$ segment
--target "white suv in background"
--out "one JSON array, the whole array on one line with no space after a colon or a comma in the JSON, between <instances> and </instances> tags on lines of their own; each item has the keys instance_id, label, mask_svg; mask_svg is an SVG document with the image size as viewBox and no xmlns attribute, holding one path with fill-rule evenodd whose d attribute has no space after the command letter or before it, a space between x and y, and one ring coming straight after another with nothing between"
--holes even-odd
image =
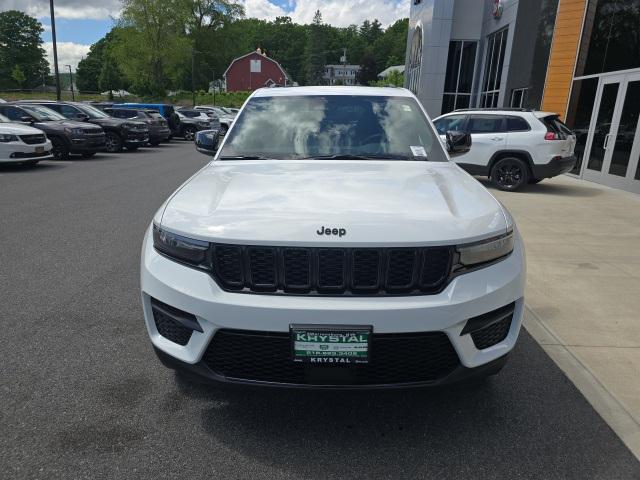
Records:
<instances>
[{"instance_id":1,"label":"white suv in background","mask_svg":"<svg viewBox=\"0 0 640 480\"><path fill-rule=\"evenodd\" d=\"M516 190L529 183L534 183L572 170L575 164L574 150L576 138L572 131L563 123L555 113L516 109L466 109L454 111L436 118L434 123L443 141L447 131L470 132L472 139L472 146L470 151L453 159L457 164L471 174L489 177L497 187L503 190Z\"/></svg>"},{"instance_id":2,"label":"white suv in background","mask_svg":"<svg viewBox=\"0 0 640 480\"><path fill-rule=\"evenodd\" d=\"M43 132L35 128L15 123L11 123L8 119L0 114L0 164L17 164L34 165L44 159L51 158L52 145Z\"/></svg>"}]
</instances>

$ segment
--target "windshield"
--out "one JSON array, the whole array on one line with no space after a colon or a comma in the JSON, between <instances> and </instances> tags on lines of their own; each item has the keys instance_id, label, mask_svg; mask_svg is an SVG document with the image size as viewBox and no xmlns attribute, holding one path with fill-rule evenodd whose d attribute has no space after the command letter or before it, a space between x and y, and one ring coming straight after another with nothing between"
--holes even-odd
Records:
<instances>
[{"instance_id":1,"label":"windshield","mask_svg":"<svg viewBox=\"0 0 640 480\"><path fill-rule=\"evenodd\" d=\"M51 121L66 120L66 117L51 109L45 107L33 105L21 105L21 108L31 114L38 121L42 122Z\"/></svg>"},{"instance_id":2,"label":"windshield","mask_svg":"<svg viewBox=\"0 0 640 480\"><path fill-rule=\"evenodd\" d=\"M323 96L257 97L250 100L236 119L235 124L221 150L220 158L256 157L263 158L311 158L352 157L408 160L412 159L446 161L444 150L416 101L411 97L327 95Z\"/></svg>"},{"instance_id":3,"label":"windshield","mask_svg":"<svg viewBox=\"0 0 640 480\"><path fill-rule=\"evenodd\" d=\"M83 105L77 104L76 106L85 113L91 118L95 119L104 118L110 118L110 116L98 109L92 106L88 105Z\"/></svg>"},{"instance_id":4,"label":"windshield","mask_svg":"<svg viewBox=\"0 0 640 480\"><path fill-rule=\"evenodd\" d=\"M180 113L186 117L192 118L196 118L201 116L203 112L191 110L182 110L178 113Z\"/></svg>"}]
</instances>

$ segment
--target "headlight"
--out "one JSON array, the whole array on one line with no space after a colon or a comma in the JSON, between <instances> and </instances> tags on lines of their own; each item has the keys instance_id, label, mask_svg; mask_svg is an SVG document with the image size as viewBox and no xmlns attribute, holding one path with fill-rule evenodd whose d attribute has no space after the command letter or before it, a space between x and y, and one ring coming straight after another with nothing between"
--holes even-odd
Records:
<instances>
[{"instance_id":1,"label":"headlight","mask_svg":"<svg viewBox=\"0 0 640 480\"><path fill-rule=\"evenodd\" d=\"M458 246L457 251L459 254L459 263L465 267L467 267L490 262L510 254L514 248L514 234L512 229L507 234L477 243Z\"/></svg>"},{"instance_id":2,"label":"headlight","mask_svg":"<svg viewBox=\"0 0 640 480\"><path fill-rule=\"evenodd\" d=\"M136 127L136 125L131 123L124 123L120 126L124 129L128 130L135 129Z\"/></svg>"},{"instance_id":3,"label":"headlight","mask_svg":"<svg viewBox=\"0 0 640 480\"><path fill-rule=\"evenodd\" d=\"M154 248L159 252L179 262L185 263L191 266L202 268L209 268L207 264L207 256L209 249L209 243L202 241L191 239L165 231L153 224L153 236Z\"/></svg>"},{"instance_id":4,"label":"headlight","mask_svg":"<svg viewBox=\"0 0 640 480\"><path fill-rule=\"evenodd\" d=\"M83 133L83 129L81 128L69 128L65 127L65 132L76 135L82 135Z\"/></svg>"},{"instance_id":5,"label":"headlight","mask_svg":"<svg viewBox=\"0 0 640 480\"><path fill-rule=\"evenodd\" d=\"M0 134L0 142L6 143L9 142L18 141L18 137L16 135L8 134Z\"/></svg>"}]
</instances>

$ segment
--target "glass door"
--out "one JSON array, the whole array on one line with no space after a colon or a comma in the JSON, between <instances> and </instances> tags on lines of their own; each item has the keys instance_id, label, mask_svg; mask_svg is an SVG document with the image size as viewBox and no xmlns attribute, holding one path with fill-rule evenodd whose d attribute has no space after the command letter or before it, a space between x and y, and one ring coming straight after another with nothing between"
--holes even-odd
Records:
<instances>
[{"instance_id":1,"label":"glass door","mask_svg":"<svg viewBox=\"0 0 640 480\"><path fill-rule=\"evenodd\" d=\"M603 76L598 87L587 146L583 174L585 179L632 191L640 192L640 178L638 157L640 153L639 117L640 113L640 73Z\"/></svg>"}]
</instances>

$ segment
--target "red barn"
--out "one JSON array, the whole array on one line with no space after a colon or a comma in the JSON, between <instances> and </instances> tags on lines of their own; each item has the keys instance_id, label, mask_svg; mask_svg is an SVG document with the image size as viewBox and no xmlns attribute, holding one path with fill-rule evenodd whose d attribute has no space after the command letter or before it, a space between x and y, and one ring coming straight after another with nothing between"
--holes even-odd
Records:
<instances>
[{"instance_id":1,"label":"red barn","mask_svg":"<svg viewBox=\"0 0 640 480\"><path fill-rule=\"evenodd\" d=\"M291 81L286 72L278 62L266 56L258 48L258 50L234 59L224 73L227 91L250 91L265 87L269 87L273 85L284 86L290 85Z\"/></svg>"}]
</instances>

